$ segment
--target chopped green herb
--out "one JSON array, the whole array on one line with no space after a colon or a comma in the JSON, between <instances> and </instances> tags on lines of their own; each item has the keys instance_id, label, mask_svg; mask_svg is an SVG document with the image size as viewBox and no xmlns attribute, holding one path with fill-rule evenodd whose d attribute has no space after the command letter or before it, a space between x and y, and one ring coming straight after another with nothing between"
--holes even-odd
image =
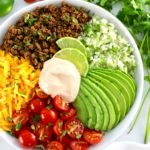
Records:
<instances>
[{"instance_id":1,"label":"chopped green herb","mask_svg":"<svg viewBox=\"0 0 150 150\"><path fill-rule=\"evenodd\" d=\"M51 126L53 126L53 124L52 123L48 123L48 125L46 125L46 129L47 129Z\"/></svg>"},{"instance_id":2,"label":"chopped green herb","mask_svg":"<svg viewBox=\"0 0 150 150\"><path fill-rule=\"evenodd\" d=\"M22 123L20 122L18 122L15 127L16 131L19 131L21 128L22 127Z\"/></svg>"},{"instance_id":3,"label":"chopped green herb","mask_svg":"<svg viewBox=\"0 0 150 150\"><path fill-rule=\"evenodd\" d=\"M50 110L53 106L54 105L50 105L46 106L47 109Z\"/></svg>"},{"instance_id":4,"label":"chopped green herb","mask_svg":"<svg viewBox=\"0 0 150 150\"><path fill-rule=\"evenodd\" d=\"M34 130L35 130L35 125L31 125L31 129Z\"/></svg>"},{"instance_id":5,"label":"chopped green herb","mask_svg":"<svg viewBox=\"0 0 150 150\"><path fill-rule=\"evenodd\" d=\"M46 37L47 42L51 37L50 35Z\"/></svg>"},{"instance_id":6,"label":"chopped green herb","mask_svg":"<svg viewBox=\"0 0 150 150\"><path fill-rule=\"evenodd\" d=\"M28 26L31 27L34 23L34 22L38 20L36 18L32 18L28 20Z\"/></svg>"},{"instance_id":7,"label":"chopped green herb","mask_svg":"<svg viewBox=\"0 0 150 150\"><path fill-rule=\"evenodd\" d=\"M58 127L62 127L63 123L64 122L59 122L58 125Z\"/></svg>"},{"instance_id":8,"label":"chopped green herb","mask_svg":"<svg viewBox=\"0 0 150 150\"><path fill-rule=\"evenodd\" d=\"M73 24L77 24L78 22L78 20L76 18L72 17L72 20Z\"/></svg>"},{"instance_id":9,"label":"chopped green herb","mask_svg":"<svg viewBox=\"0 0 150 150\"><path fill-rule=\"evenodd\" d=\"M31 45L31 41L27 41L25 44L27 45L25 46L30 46Z\"/></svg>"},{"instance_id":10,"label":"chopped green herb","mask_svg":"<svg viewBox=\"0 0 150 150\"><path fill-rule=\"evenodd\" d=\"M27 13L24 18L24 22L27 23L30 17L31 16Z\"/></svg>"},{"instance_id":11,"label":"chopped green herb","mask_svg":"<svg viewBox=\"0 0 150 150\"><path fill-rule=\"evenodd\" d=\"M80 139L82 136L82 134L79 134L75 137L78 139Z\"/></svg>"},{"instance_id":12,"label":"chopped green herb","mask_svg":"<svg viewBox=\"0 0 150 150\"><path fill-rule=\"evenodd\" d=\"M16 49L19 47L16 45L15 45L11 48Z\"/></svg>"},{"instance_id":13,"label":"chopped green herb","mask_svg":"<svg viewBox=\"0 0 150 150\"><path fill-rule=\"evenodd\" d=\"M47 22L52 19L52 16L50 15L46 15L45 18L46 23Z\"/></svg>"},{"instance_id":14,"label":"chopped green herb","mask_svg":"<svg viewBox=\"0 0 150 150\"><path fill-rule=\"evenodd\" d=\"M56 34L56 33L53 34L54 40L57 40L58 38Z\"/></svg>"},{"instance_id":15,"label":"chopped green herb","mask_svg":"<svg viewBox=\"0 0 150 150\"><path fill-rule=\"evenodd\" d=\"M36 32L36 35L41 35L41 33L38 29Z\"/></svg>"},{"instance_id":16,"label":"chopped green herb","mask_svg":"<svg viewBox=\"0 0 150 150\"><path fill-rule=\"evenodd\" d=\"M40 115L35 115L32 120L34 123L39 121L40 119Z\"/></svg>"},{"instance_id":17,"label":"chopped green herb","mask_svg":"<svg viewBox=\"0 0 150 150\"><path fill-rule=\"evenodd\" d=\"M65 136L67 132L65 131L67 130L63 130L62 132L62 136Z\"/></svg>"}]
</instances>

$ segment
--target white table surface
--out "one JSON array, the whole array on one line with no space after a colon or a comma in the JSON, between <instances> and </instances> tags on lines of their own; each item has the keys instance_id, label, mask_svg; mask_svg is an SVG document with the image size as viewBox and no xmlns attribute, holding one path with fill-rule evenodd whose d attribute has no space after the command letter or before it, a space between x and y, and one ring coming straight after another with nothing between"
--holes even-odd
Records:
<instances>
[{"instance_id":1,"label":"white table surface","mask_svg":"<svg viewBox=\"0 0 150 150\"><path fill-rule=\"evenodd\" d=\"M119 137L117 141L131 141L129 142L133 141L139 143L143 143L144 139L145 130L147 115L148 110L148 106L150 106L149 100L148 99L150 98L150 94L149 97L148 97L144 106L144 108L141 113L136 125L133 130L130 134L127 134L127 131L123 132L125 133ZM28 5L28 4L23 1L25 0L15 0L15 3L13 9L10 14L9 14L4 17L0 17L0 25L10 16L14 13L18 11L20 9ZM0 150L16 150L7 144L4 140L0 138ZM150 85L149 86L146 82L145 85L144 92L145 94L147 90ZM149 146L150 149L150 144L148 144ZM113 148L112 150L114 150Z\"/></svg>"}]
</instances>

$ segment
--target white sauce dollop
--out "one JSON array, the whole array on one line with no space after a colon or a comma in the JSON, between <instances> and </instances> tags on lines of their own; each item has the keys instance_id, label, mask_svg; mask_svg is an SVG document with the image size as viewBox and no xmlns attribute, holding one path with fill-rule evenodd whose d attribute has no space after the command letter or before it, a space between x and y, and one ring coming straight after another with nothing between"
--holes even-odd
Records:
<instances>
[{"instance_id":1,"label":"white sauce dollop","mask_svg":"<svg viewBox=\"0 0 150 150\"><path fill-rule=\"evenodd\" d=\"M79 90L81 77L75 65L70 62L69 61L57 58L52 58L44 63L44 66L41 72L39 80L39 85L40 87L46 94L51 95L52 99L53 98L57 95L61 96L66 102L70 103L74 101L77 96Z\"/></svg>"}]
</instances>

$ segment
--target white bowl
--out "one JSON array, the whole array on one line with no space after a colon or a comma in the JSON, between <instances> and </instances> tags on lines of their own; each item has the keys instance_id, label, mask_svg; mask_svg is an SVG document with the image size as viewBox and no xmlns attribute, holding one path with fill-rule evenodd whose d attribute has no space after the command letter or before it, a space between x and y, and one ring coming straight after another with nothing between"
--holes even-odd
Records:
<instances>
[{"instance_id":1,"label":"white bowl","mask_svg":"<svg viewBox=\"0 0 150 150\"><path fill-rule=\"evenodd\" d=\"M142 99L143 87L144 83L143 66L140 54L136 44L133 38L125 26L115 17L110 13L104 9L93 4L84 1L78 0L46 0L48 1L43 1L35 3L22 9L13 15L0 26L0 42L1 44L4 35L7 31L10 25L15 24L16 21L20 18L22 14L26 12L31 11L37 7L38 6L43 6L51 4L61 5L59 4L63 1L72 5L77 6L81 6L100 16L101 17L106 19L114 24L122 36L128 40L131 45L134 49L134 54L136 59L137 65L135 76L136 81L137 85L137 91L136 98L134 104L129 112L123 120L113 129L105 134L105 135L102 142L94 146L92 146L88 149L97 150L98 150L102 149L107 146L115 140L128 128L130 124L133 120L140 106ZM18 143L16 139L4 132L1 132L1 137L2 137L10 144L17 149L22 149Z\"/></svg>"}]
</instances>

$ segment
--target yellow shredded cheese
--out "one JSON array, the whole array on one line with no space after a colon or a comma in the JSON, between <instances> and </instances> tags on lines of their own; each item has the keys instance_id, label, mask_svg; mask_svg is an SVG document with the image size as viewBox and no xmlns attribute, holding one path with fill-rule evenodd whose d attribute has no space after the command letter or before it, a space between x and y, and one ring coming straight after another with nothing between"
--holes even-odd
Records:
<instances>
[{"instance_id":1,"label":"yellow shredded cheese","mask_svg":"<svg viewBox=\"0 0 150 150\"><path fill-rule=\"evenodd\" d=\"M12 54L5 54L5 52L0 50L0 129L7 131L11 130L11 128L13 124L8 118L11 118L13 113L15 110L19 110L23 107L26 106L27 102L29 102L32 90L38 82L40 72L39 70L35 70L33 66L29 64L31 63L30 62L22 58L20 59L11 55Z\"/></svg>"}]
</instances>

